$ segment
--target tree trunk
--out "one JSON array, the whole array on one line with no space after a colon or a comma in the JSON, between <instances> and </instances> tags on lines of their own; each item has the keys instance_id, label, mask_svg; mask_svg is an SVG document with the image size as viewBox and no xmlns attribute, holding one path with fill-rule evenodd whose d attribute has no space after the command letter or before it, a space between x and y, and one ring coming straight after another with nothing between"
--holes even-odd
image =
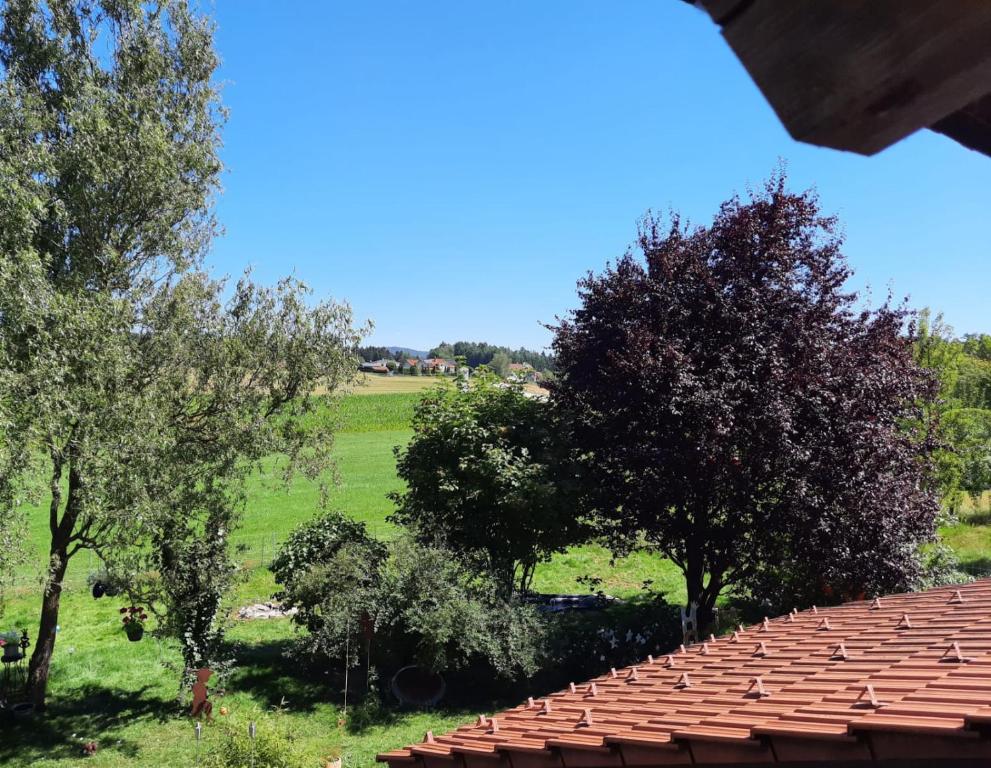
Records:
<instances>
[{"instance_id":1,"label":"tree trunk","mask_svg":"<svg viewBox=\"0 0 991 768\"><path fill-rule=\"evenodd\" d=\"M715 618L715 605L722 588L722 574L709 574L708 585L705 581L706 574L703 559L697 549L690 552L687 558L687 567L685 571L687 597L687 610L691 610L692 604L696 605L696 621L698 636L700 641L710 632Z\"/></svg>"},{"instance_id":2,"label":"tree trunk","mask_svg":"<svg viewBox=\"0 0 991 768\"><path fill-rule=\"evenodd\" d=\"M50 665L55 646L62 587L67 565L67 550L62 546L58 552L53 545L52 558L58 558L53 570L43 598L39 629L29 666L28 681L30 701L38 712L44 711Z\"/></svg>"},{"instance_id":3,"label":"tree trunk","mask_svg":"<svg viewBox=\"0 0 991 768\"><path fill-rule=\"evenodd\" d=\"M29 699L36 711L44 712L50 666L55 646L62 589L69 558L69 550L78 513L77 502L81 480L74 462L70 457L69 471L68 494L64 513L60 520L58 514L62 497L60 485L64 460L59 452L52 451L51 499L49 514L49 525L51 536L49 564L50 572L43 599L38 633L29 665L28 676Z\"/></svg>"}]
</instances>

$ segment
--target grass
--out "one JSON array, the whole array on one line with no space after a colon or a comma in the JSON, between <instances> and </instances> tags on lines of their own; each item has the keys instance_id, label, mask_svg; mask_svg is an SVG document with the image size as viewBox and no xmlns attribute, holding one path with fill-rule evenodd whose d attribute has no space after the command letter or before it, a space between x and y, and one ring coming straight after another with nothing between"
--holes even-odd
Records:
<instances>
[{"instance_id":1,"label":"grass","mask_svg":"<svg viewBox=\"0 0 991 768\"><path fill-rule=\"evenodd\" d=\"M130 644L120 630L117 600L93 600L85 584L88 561L84 554L74 560L64 593L58 644L53 660L48 713L21 726L0 726L0 765L11 768L69 768L82 764L81 745L95 739L101 749L84 763L95 768L196 765L197 751L191 722L176 701L178 652L174 645L149 638ZM313 679L283 656L295 633L288 620L236 621L230 634L238 665L216 707L225 706L239 722L246 722L286 700L285 720L306 750L315 757L326 754L338 741L342 699L339 682ZM344 398L335 450L339 479L330 496L331 504L366 523L377 536L389 537L396 531L386 520L392 506L386 495L402 486L395 474L393 447L406 443L416 393L377 390ZM250 478L248 506L236 540L245 547L246 576L231 607L268 599L274 590L271 574L262 566L293 527L317 513L320 485L300 479L288 489L259 474ZM646 581L673 601L684 601L683 581L673 564L641 552L613 563L606 549L588 544L558 555L538 569L534 587L545 592L582 592L581 576L599 577L601 589L620 598L638 594ZM455 707L422 712L391 709L342 734L346 768L372 766L375 753L421 739L425 730L443 731L474 718L479 711L493 711L495 703L481 701L469 709ZM991 573L991 517L986 500L965 509L960 523L941 531L970 573ZM35 634L39 596L35 584L18 589L0 623L0 628L25 627ZM42 552L47 526L42 507L32 515L31 537L37 551ZM373 377L390 385L394 380L433 384L429 377ZM206 726L201 746L204 750L220 736L216 726Z\"/></svg>"},{"instance_id":2,"label":"grass","mask_svg":"<svg viewBox=\"0 0 991 768\"><path fill-rule=\"evenodd\" d=\"M10 768L68 768L81 764L81 745L95 739L101 749L84 763L95 768L195 765L197 752L191 722L176 702L178 652L174 645L149 638L130 644L120 630L117 600L92 600L84 579L93 562L85 552L73 560L63 597L59 637L53 661L49 695L50 712L21 726L0 726L0 765ZM340 686L328 681L314 681L283 656L295 633L288 620L236 621L231 632L238 666L217 706L228 706L232 716L245 721L279 704L283 697L288 701L285 719L306 749L317 757L336 744L341 703ZM392 506L386 495L402 486L395 473L393 448L408 441L410 420L417 395L410 392L389 394L380 390L343 398L335 451L339 483L331 490L330 503L363 522L379 537L394 536L395 530L386 520ZM274 590L271 574L262 566L293 527L317 513L320 485L300 479L287 490L269 474L252 476L243 523L234 539L245 548L246 575L231 608L268 599ZM601 589L618 596L634 595L648 578L675 600L684 597L680 580L670 563L641 553L612 564L608 552L597 546L582 546L557 556L537 570L536 587L547 592L585 592L578 578L589 575L602 578ZM343 733L345 766L372 766L375 754L420 739L426 730L444 731L475 717L478 710L452 708L424 712L389 710L361 727ZM39 597L36 584L25 584L14 593L0 627L24 627L35 634ZM47 523L42 506L31 515L31 540L37 552L44 552ZM206 727L201 748L205 748L220 735L215 727ZM393 377L431 384L430 377ZM491 702L478 705L493 709Z\"/></svg>"}]
</instances>

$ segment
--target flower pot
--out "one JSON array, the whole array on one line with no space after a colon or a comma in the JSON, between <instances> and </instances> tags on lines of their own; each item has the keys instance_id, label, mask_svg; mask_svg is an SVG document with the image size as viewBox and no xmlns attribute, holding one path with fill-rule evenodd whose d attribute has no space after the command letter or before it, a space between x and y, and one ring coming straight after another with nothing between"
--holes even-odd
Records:
<instances>
[{"instance_id":1,"label":"flower pot","mask_svg":"<svg viewBox=\"0 0 991 768\"><path fill-rule=\"evenodd\" d=\"M92 596L96 599L100 598L106 594L106 589L105 585L101 582L95 582L92 587Z\"/></svg>"},{"instance_id":2,"label":"flower pot","mask_svg":"<svg viewBox=\"0 0 991 768\"><path fill-rule=\"evenodd\" d=\"M133 627L126 627L125 632L129 641L134 642L140 641L143 637L144 632L144 628L140 626Z\"/></svg>"},{"instance_id":3,"label":"flower pot","mask_svg":"<svg viewBox=\"0 0 991 768\"><path fill-rule=\"evenodd\" d=\"M3 658L10 660L18 660L22 656L18 642L14 641L8 642L3 646Z\"/></svg>"}]
</instances>

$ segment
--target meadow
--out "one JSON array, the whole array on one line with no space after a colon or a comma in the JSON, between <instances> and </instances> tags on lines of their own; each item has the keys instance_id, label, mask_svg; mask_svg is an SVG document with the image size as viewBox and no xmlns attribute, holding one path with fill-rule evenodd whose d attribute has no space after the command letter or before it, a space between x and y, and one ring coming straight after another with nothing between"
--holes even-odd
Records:
<instances>
[{"instance_id":1,"label":"meadow","mask_svg":"<svg viewBox=\"0 0 991 768\"><path fill-rule=\"evenodd\" d=\"M91 598L85 576L96 564L86 551L73 559L63 596L60 630L52 670L48 714L15 725L0 725L0 765L16 768L61 768L80 764L82 743L95 739L101 748L84 763L99 768L196 764L199 749L205 751L218 736L217 726L208 726L197 745L192 724L176 701L178 652L173 644L150 638L131 644L120 630L119 600ZM346 766L370 766L376 753L421 738L426 729L443 730L475 717L480 706L491 712L497 702L477 703L470 708L441 708L427 712L392 710L359 720L350 713L350 727L341 729L342 696L329 682L311 679L283 656L295 633L287 619L234 622L230 633L238 665L217 705L229 708L231 720L242 724L278 707L285 725L316 759L341 745ZM412 411L420 394L359 391L339 402L339 432L335 438L336 482L331 489L330 504L365 522L374 534L387 539L396 533L387 519L392 507L387 495L402 486L395 473L393 449L409 440ZM269 472L252 476L243 522L235 537L244 566L244 581L230 603L231 616L238 607L270 599L275 586L265 566L278 546L295 526L318 512L319 484L300 479L287 489ZM679 576L669 563L641 553L611 564L609 552L598 546L582 546L558 556L539 569L534 585L541 591L585 592L578 579L589 574L603 578L601 589L620 597L638 593L647 579L674 601L684 597ZM15 590L0 621L0 629L23 627L35 634L39 599L38 578L48 525L41 507L31 511L31 541L39 557Z\"/></svg>"},{"instance_id":2,"label":"meadow","mask_svg":"<svg viewBox=\"0 0 991 768\"><path fill-rule=\"evenodd\" d=\"M81 745L93 739L101 746L84 764L100 768L197 764L199 754L219 737L218 725L206 726L201 743L196 741L192 723L177 702L177 651L173 644L149 637L130 644L120 630L118 599L92 599L84 578L94 564L85 552L73 561L64 594L59 638L53 663L49 714L0 729L0 764L14 768L62 768L82 764ZM376 753L419 739L427 729L443 731L507 702L473 702L471 707L445 707L425 712L391 709L366 717L349 711L347 727L341 728L342 692L327 680L314 680L284 657L295 632L288 620L234 621L231 632L237 666L217 704L231 711L227 719L241 727L264 712L281 711L280 719L315 760L341 746L346 766L371 766ZM387 520L392 506L387 494L402 487L395 473L393 449L408 442L416 392L361 391L341 399L335 448L337 481L331 491L330 504L365 522L374 534L387 539L397 531ZM237 607L270 599L275 586L265 566L278 545L295 526L318 512L319 484L298 479L289 489L261 472L251 478L248 506L235 540L240 546L245 578L229 604L232 617ZM559 555L538 569L534 587L544 592L584 592L581 576L598 576L606 592L622 597L638 594L647 580L672 602L685 598L680 574L669 562L642 552L612 563L608 551L590 544ZM941 531L968 570L976 576L991 571L991 520L985 499L964 509L961 522ZM25 627L34 634L39 600L37 574L28 573L11 598L0 627ZM39 508L32 513L31 537L36 551L42 552L47 531L44 512Z\"/></svg>"}]
</instances>

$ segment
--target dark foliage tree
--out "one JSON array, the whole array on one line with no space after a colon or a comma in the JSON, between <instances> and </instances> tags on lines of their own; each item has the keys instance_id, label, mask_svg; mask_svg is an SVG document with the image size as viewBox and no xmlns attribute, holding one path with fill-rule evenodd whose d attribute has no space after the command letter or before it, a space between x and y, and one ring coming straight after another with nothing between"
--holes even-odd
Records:
<instances>
[{"instance_id":1,"label":"dark foliage tree","mask_svg":"<svg viewBox=\"0 0 991 768\"><path fill-rule=\"evenodd\" d=\"M375 346L362 346L357 349L357 354L360 359L366 362L371 362L383 359L389 360L397 357L391 353L387 347Z\"/></svg>"},{"instance_id":2,"label":"dark foliage tree","mask_svg":"<svg viewBox=\"0 0 991 768\"><path fill-rule=\"evenodd\" d=\"M520 385L504 385L489 374L475 377L471 386L464 382L429 392L415 409L413 438L405 449L396 449L399 476L408 484L406 490L393 496L399 507L391 519L411 529L420 543L445 547L457 554L472 571L491 575L508 596L516 588L527 591L537 563L579 541L586 531L573 506L574 473L564 439L567 429L545 402L528 397Z\"/></svg>"},{"instance_id":3,"label":"dark foliage tree","mask_svg":"<svg viewBox=\"0 0 991 768\"><path fill-rule=\"evenodd\" d=\"M590 275L579 283L581 306L554 328L558 378L552 387L554 401L570 413L577 446L586 456L584 506L600 515L618 552L645 542L667 555L685 574L689 602L698 604L700 622L709 623L718 596L728 588L785 598L870 593L906 586L918 575L917 545L933 536L938 504L930 477L934 440L922 425L923 406L936 398L939 383L913 361L911 339L904 336L907 312L887 304L875 311L857 310L857 297L842 290L850 273L842 257L834 219L822 216L813 194L790 194L781 175L744 201L734 198L724 204L710 226L688 229L676 217L667 230L648 217L638 238L643 260L629 252L600 275Z\"/></svg>"}]
</instances>

